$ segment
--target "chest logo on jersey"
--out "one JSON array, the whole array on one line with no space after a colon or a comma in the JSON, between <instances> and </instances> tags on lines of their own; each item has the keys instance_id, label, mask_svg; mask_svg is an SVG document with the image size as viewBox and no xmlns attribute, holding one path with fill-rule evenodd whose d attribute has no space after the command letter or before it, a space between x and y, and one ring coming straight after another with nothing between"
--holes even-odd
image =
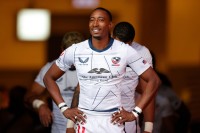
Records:
<instances>
[{"instance_id":1,"label":"chest logo on jersey","mask_svg":"<svg viewBox=\"0 0 200 133\"><path fill-rule=\"evenodd\" d=\"M113 64L111 65L114 66L119 66L120 64L119 63L121 59L120 57L113 57L111 60Z\"/></svg>"},{"instance_id":2,"label":"chest logo on jersey","mask_svg":"<svg viewBox=\"0 0 200 133\"><path fill-rule=\"evenodd\" d=\"M110 73L110 71L109 71L104 68L99 68L101 69L95 68L91 70L87 73L94 73L99 74L106 73Z\"/></svg>"},{"instance_id":3,"label":"chest logo on jersey","mask_svg":"<svg viewBox=\"0 0 200 133\"><path fill-rule=\"evenodd\" d=\"M78 56L79 62L83 63L87 63L89 59L89 57L79 57Z\"/></svg>"}]
</instances>

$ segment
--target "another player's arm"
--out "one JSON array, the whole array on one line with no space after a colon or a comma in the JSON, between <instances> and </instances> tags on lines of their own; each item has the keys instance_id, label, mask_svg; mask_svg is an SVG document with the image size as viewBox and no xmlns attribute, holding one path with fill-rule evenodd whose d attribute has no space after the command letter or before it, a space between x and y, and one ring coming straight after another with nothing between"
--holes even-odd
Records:
<instances>
[{"instance_id":1,"label":"another player's arm","mask_svg":"<svg viewBox=\"0 0 200 133\"><path fill-rule=\"evenodd\" d=\"M80 88L79 83L78 84L73 95L72 104L71 103L71 108L75 108L78 107L79 99Z\"/></svg>"},{"instance_id":2,"label":"another player's arm","mask_svg":"<svg viewBox=\"0 0 200 133\"><path fill-rule=\"evenodd\" d=\"M79 84L78 84L73 95L72 103L71 104L71 108L77 108L78 106L79 98L80 88ZM74 122L70 120L68 120L67 126L66 133L75 133L74 126Z\"/></svg>"},{"instance_id":3,"label":"another player's arm","mask_svg":"<svg viewBox=\"0 0 200 133\"><path fill-rule=\"evenodd\" d=\"M46 127L47 127L51 124L52 120L52 114L48 104L48 100L50 96L49 95L43 86L42 86L38 83L34 81L31 88L28 90L25 96L25 99L24 99L26 106L30 107L28 108L33 108L38 113L41 123Z\"/></svg>"}]
</instances>

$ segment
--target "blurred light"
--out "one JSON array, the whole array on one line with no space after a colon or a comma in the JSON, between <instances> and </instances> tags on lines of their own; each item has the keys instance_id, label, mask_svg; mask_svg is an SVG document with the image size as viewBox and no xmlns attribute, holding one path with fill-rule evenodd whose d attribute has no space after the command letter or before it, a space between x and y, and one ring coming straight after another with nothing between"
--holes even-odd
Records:
<instances>
[{"instance_id":1,"label":"blurred light","mask_svg":"<svg viewBox=\"0 0 200 133\"><path fill-rule=\"evenodd\" d=\"M73 7L78 8L94 8L98 6L99 4L99 0L72 0L72 3Z\"/></svg>"},{"instance_id":2,"label":"blurred light","mask_svg":"<svg viewBox=\"0 0 200 133\"><path fill-rule=\"evenodd\" d=\"M17 36L19 40L30 41L44 41L48 39L50 35L50 30L51 22L50 15L50 11L49 11L45 9L23 9L19 11L17 15Z\"/></svg>"}]
</instances>

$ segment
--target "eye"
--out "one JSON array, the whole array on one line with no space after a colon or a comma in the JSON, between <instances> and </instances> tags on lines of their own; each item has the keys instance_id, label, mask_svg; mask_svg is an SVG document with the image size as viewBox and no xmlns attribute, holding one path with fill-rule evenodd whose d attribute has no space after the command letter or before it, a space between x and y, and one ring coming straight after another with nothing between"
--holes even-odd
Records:
<instances>
[{"instance_id":1,"label":"eye","mask_svg":"<svg viewBox=\"0 0 200 133\"><path fill-rule=\"evenodd\" d=\"M94 21L94 18L90 18L89 22L90 20L90 22Z\"/></svg>"},{"instance_id":2,"label":"eye","mask_svg":"<svg viewBox=\"0 0 200 133\"><path fill-rule=\"evenodd\" d=\"M105 20L102 18L97 19L101 22L103 22Z\"/></svg>"}]
</instances>

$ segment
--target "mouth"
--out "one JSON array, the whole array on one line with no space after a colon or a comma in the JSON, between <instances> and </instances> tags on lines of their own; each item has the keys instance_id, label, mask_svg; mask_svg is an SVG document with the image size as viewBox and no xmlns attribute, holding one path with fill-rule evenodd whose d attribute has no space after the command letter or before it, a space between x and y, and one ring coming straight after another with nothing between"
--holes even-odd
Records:
<instances>
[{"instance_id":1,"label":"mouth","mask_svg":"<svg viewBox=\"0 0 200 133\"><path fill-rule=\"evenodd\" d=\"M92 32L95 34L98 34L100 30L100 29L95 28L93 30L92 28Z\"/></svg>"}]
</instances>

